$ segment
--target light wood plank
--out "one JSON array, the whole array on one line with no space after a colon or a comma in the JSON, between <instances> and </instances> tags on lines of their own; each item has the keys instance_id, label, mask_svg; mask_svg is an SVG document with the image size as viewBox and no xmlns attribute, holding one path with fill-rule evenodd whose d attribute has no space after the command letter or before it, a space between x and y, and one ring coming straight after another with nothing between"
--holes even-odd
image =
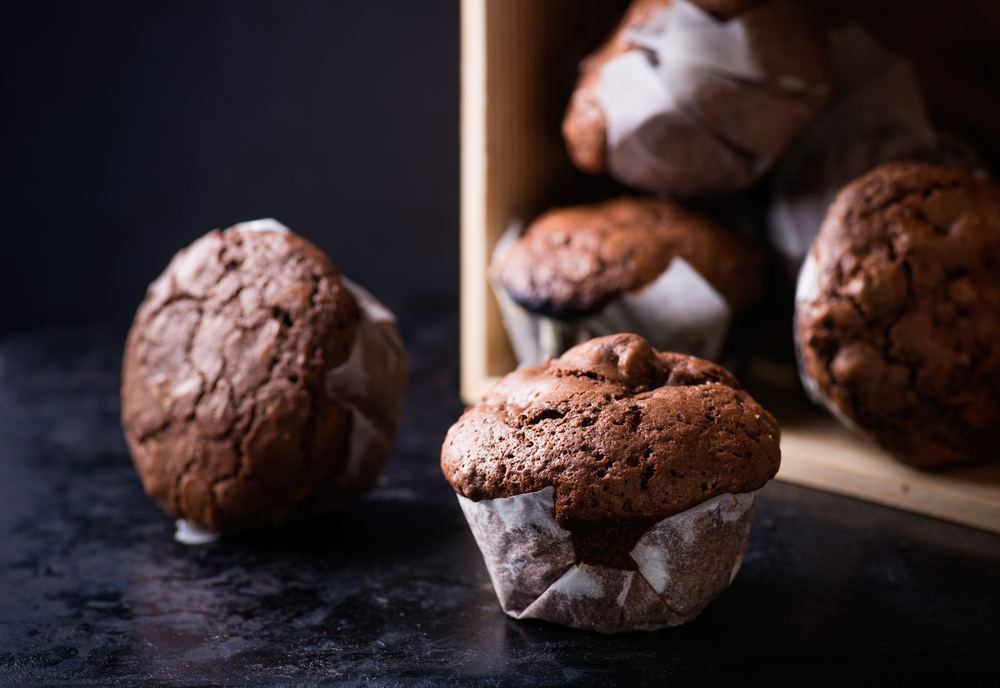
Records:
<instances>
[{"instance_id":1,"label":"light wood plank","mask_svg":"<svg viewBox=\"0 0 1000 688\"><path fill-rule=\"evenodd\" d=\"M1000 533L1000 464L932 473L918 470L900 463L869 442L854 435L831 418L817 416L810 420L782 424L782 464L777 479L874 502Z\"/></svg>"},{"instance_id":2,"label":"light wood plank","mask_svg":"<svg viewBox=\"0 0 1000 688\"><path fill-rule=\"evenodd\" d=\"M484 257L489 250L485 228L487 174L486 145L486 0L461 0L461 210L460 253L461 259L460 344L461 356L460 367L463 398L469 399L472 391L479 387L478 380L487 372L487 354L490 337L496 336L488 322L488 295L484 278Z\"/></svg>"}]
</instances>

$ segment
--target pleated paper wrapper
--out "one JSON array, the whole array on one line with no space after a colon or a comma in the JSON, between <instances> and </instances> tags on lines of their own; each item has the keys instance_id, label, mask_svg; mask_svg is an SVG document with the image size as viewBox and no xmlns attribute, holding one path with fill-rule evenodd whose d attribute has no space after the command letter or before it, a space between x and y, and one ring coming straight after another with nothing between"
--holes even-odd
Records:
<instances>
[{"instance_id":1,"label":"pleated paper wrapper","mask_svg":"<svg viewBox=\"0 0 1000 688\"><path fill-rule=\"evenodd\" d=\"M748 187L771 167L790 142L820 111L830 94L820 37L815 33L802 6L790 0L777 0L723 22L686 0L676 0L659 11L648 23L625 35L628 42L642 49L629 51L602 66L596 94L607 124L607 157L610 174L626 184L660 194L676 196L731 192Z\"/></svg>"},{"instance_id":2,"label":"pleated paper wrapper","mask_svg":"<svg viewBox=\"0 0 1000 688\"><path fill-rule=\"evenodd\" d=\"M475 502L459 495L458 499L483 556L501 606L508 615L518 619L537 619L605 634L658 629L689 622L730 585L743 561L756 503L756 492L721 495L658 522L638 540L630 555L638 570L623 570L577 562L570 534L555 519L555 488L550 486L533 493Z\"/></svg>"},{"instance_id":3,"label":"pleated paper wrapper","mask_svg":"<svg viewBox=\"0 0 1000 688\"><path fill-rule=\"evenodd\" d=\"M859 25L830 31L831 54L837 93L835 102L795 143L776 171L775 196L768 213L768 231L772 243L795 271L799 267L818 231L830 203L844 185L883 162L927 156L936 147L936 139L921 90L912 67L905 59L883 48Z\"/></svg>"}]
</instances>

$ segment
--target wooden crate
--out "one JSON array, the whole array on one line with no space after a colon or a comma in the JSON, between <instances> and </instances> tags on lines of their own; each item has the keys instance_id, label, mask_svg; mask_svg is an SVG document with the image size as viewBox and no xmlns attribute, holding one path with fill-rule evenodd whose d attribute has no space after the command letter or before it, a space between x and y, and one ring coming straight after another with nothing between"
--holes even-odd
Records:
<instances>
[{"instance_id":1,"label":"wooden crate","mask_svg":"<svg viewBox=\"0 0 1000 688\"><path fill-rule=\"evenodd\" d=\"M574 195L567 190L593 183L570 166L560 135L560 122L574 84L578 61L601 41L627 6L627 0L462 0L461 356L461 395L471 404L516 364L486 277L492 247L513 218L529 219ZM783 431L780 479L1000 532L1000 465L933 474L908 469L822 415L804 407L796 393L776 380L754 392L781 420ZM846 0L824 0L810 3L821 21L862 20L880 40L914 60L934 113L970 123L995 146L1000 140L1000 93L988 83L1000 62L1000 52L988 48L1000 44L1000 4L989 0L952 0L950 12L942 18L937 2ZM966 103L967 117L963 113L956 103ZM976 77L981 66L987 77Z\"/></svg>"}]
</instances>

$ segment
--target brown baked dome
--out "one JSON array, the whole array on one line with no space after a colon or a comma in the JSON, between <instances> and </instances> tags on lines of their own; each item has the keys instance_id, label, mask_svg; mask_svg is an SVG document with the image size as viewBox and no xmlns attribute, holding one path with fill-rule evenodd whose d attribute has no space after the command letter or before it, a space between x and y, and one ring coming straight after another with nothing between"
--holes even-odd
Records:
<instances>
[{"instance_id":1,"label":"brown baked dome","mask_svg":"<svg viewBox=\"0 0 1000 688\"><path fill-rule=\"evenodd\" d=\"M593 339L540 366L520 369L506 376L450 429L442 449L442 470L456 492L474 501L519 495L555 487L555 516L560 522L583 521L655 522L725 493L747 493L761 488L778 471L780 430L774 418L741 389L734 377L721 366L682 354L657 352L641 336L623 334Z\"/></svg>"},{"instance_id":2,"label":"brown baked dome","mask_svg":"<svg viewBox=\"0 0 1000 688\"><path fill-rule=\"evenodd\" d=\"M598 311L619 295L639 288L657 279L668 267L674 257L682 257L719 292L735 312L757 301L762 288L761 253L735 232L674 201L654 198L623 197L599 204L550 210L532 223L523 237L516 242L500 264L497 274L508 294L526 309L560 318Z\"/></svg>"},{"instance_id":3,"label":"brown baked dome","mask_svg":"<svg viewBox=\"0 0 1000 688\"><path fill-rule=\"evenodd\" d=\"M834 407L899 460L918 467L932 468L997 457L1000 440L1000 187L982 175L912 162L884 164L846 186L830 207L800 278L795 327L803 370Z\"/></svg>"},{"instance_id":4,"label":"brown baked dome","mask_svg":"<svg viewBox=\"0 0 1000 688\"><path fill-rule=\"evenodd\" d=\"M353 345L360 312L354 298L339 281L337 270L321 251L297 234L262 231L213 231L178 253L160 277L151 284L129 333L123 363L122 420L126 439L146 491L168 514L215 533L264 522L272 523L331 498L349 457L352 414L324 391L326 371L346 361Z\"/></svg>"}]
</instances>

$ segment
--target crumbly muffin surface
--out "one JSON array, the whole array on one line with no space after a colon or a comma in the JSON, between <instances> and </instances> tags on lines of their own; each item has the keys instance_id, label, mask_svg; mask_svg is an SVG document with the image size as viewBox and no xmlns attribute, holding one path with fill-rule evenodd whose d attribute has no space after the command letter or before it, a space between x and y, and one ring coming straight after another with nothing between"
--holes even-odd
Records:
<instances>
[{"instance_id":1,"label":"crumbly muffin surface","mask_svg":"<svg viewBox=\"0 0 1000 688\"><path fill-rule=\"evenodd\" d=\"M219 532L262 522L276 522L332 492L348 458L352 413L325 393L325 372L349 358L359 317L357 304L339 281L335 268L319 249L292 233L214 230L177 254L162 275L150 286L129 333L123 365L122 418L126 438L145 489L171 516L184 518L207 530Z\"/></svg>"},{"instance_id":2,"label":"crumbly muffin surface","mask_svg":"<svg viewBox=\"0 0 1000 688\"><path fill-rule=\"evenodd\" d=\"M1000 188L984 176L918 163L903 162L882 165L845 187L831 206L811 252L817 272L810 291L801 284L796 326L802 365L826 397L855 424L901 461L927 469L996 457L1000 443Z\"/></svg>"},{"instance_id":3,"label":"crumbly muffin surface","mask_svg":"<svg viewBox=\"0 0 1000 688\"><path fill-rule=\"evenodd\" d=\"M604 203L551 210L532 223L523 237L514 244L498 268L498 277L511 297L529 310L557 317L570 317L597 311L619 295L639 288L657 279L668 267L674 257L682 257L717 290L736 312L759 298L762 282L760 253L739 235L703 215L666 199L622 197Z\"/></svg>"},{"instance_id":4,"label":"crumbly muffin surface","mask_svg":"<svg viewBox=\"0 0 1000 688\"><path fill-rule=\"evenodd\" d=\"M470 407L449 432L442 449L442 469L456 492L474 501L531 493L553 485L556 491L556 518L561 522L611 521L652 523L725 493L745 493L761 488L777 471L780 462L778 422L743 391L728 370L707 361L675 353L659 353L637 335L623 334L594 339L541 366L521 369L506 376L476 406Z\"/></svg>"}]
</instances>

